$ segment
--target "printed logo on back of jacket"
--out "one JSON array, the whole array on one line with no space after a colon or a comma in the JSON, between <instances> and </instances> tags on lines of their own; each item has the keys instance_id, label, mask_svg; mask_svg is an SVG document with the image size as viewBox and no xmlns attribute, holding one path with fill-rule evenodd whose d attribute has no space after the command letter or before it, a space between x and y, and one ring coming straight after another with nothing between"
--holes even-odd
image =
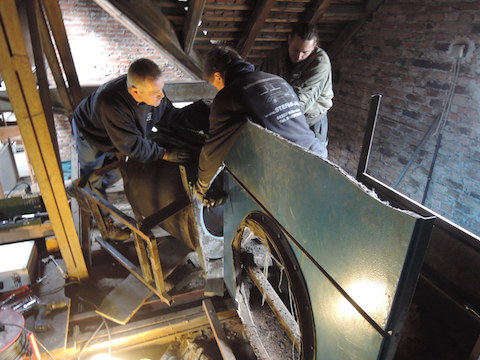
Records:
<instances>
[{"instance_id":1,"label":"printed logo on back of jacket","mask_svg":"<svg viewBox=\"0 0 480 360\"><path fill-rule=\"evenodd\" d=\"M153 112L148 112L146 116L146 120L147 122L152 121L153 117Z\"/></svg>"}]
</instances>

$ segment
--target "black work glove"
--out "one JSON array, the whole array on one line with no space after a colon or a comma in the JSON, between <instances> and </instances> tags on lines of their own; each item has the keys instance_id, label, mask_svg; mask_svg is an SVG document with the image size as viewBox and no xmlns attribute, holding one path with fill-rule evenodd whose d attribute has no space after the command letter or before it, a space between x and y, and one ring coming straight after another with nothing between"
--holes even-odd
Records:
<instances>
[{"instance_id":1,"label":"black work glove","mask_svg":"<svg viewBox=\"0 0 480 360\"><path fill-rule=\"evenodd\" d=\"M203 203L205 199L205 195L207 192L209 188L209 184L202 181L198 179L193 187L193 192L196 197Z\"/></svg>"},{"instance_id":2,"label":"black work glove","mask_svg":"<svg viewBox=\"0 0 480 360\"><path fill-rule=\"evenodd\" d=\"M227 193L223 191L214 193L210 191L205 195L203 202L203 205L209 207L216 207L224 204L227 199Z\"/></svg>"},{"instance_id":3,"label":"black work glove","mask_svg":"<svg viewBox=\"0 0 480 360\"><path fill-rule=\"evenodd\" d=\"M190 153L186 150L177 148L175 149L165 150L165 152L162 159L170 162L182 164L186 162L190 159Z\"/></svg>"},{"instance_id":4,"label":"black work glove","mask_svg":"<svg viewBox=\"0 0 480 360\"><path fill-rule=\"evenodd\" d=\"M222 205L227 200L227 194L223 190L219 191L215 191L209 190L209 184L205 183L198 179L193 187L193 192L196 197L201 201L202 205L209 207L214 207Z\"/></svg>"}]
</instances>

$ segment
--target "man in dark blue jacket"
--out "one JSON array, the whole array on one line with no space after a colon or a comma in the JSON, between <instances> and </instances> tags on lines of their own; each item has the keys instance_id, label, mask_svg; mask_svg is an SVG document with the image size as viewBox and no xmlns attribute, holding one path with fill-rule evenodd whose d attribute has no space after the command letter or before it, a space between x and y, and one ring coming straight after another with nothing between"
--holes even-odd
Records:
<instances>
[{"instance_id":1,"label":"man in dark blue jacket","mask_svg":"<svg viewBox=\"0 0 480 360\"><path fill-rule=\"evenodd\" d=\"M194 190L197 197L203 201L212 179L231 148L241 127L246 121L250 120L311 151L320 154L322 150L319 141L308 127L305 117L301 109L297 96L289 84L279 76L255 70L253 65L243 60L234 49L224 46L217 46L208 53L205 63L204 74L211 84L219 91L212 103L209 120L210 126L206 141L202 149L199 160L198 177Z\"/></svg>"},{"instance_id":2,"label":"man in dark blue jacket","mask_svg":"<svg viewBox=\"0 0 480 360\"><path fill-rule=\"evenodd\" d=\"M187 160L189 156L187 152L176 149L167 150L151 140L147 138L154 127L170 126L179 118L179 112L165 96L163 90L164 82L160 68L152 61L147 59L138 59L131 64L127 74L119 77L106 83L81 102L74 111L72 125L78 153L81 177L103 166L108 159L117 153L140 162L147 162L163 159L167 161L182 163ZM121 175L117 169L101 177L97 176L90 178L90 185L104 196L106 188L120 179ZM118 237L124 238L125 234Z\"/></svg>"}]
</instances>

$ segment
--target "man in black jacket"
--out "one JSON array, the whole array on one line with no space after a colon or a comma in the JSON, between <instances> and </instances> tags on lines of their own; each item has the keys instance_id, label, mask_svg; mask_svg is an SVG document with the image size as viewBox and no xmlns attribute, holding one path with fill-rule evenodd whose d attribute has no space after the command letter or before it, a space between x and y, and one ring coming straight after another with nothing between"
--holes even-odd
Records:
<instances>
[{"instance_id":1,"label":"man in black jacket","mask_svg":"<svg viewBox=\"0 0 480 360\"><path fill-rule=\"evenodd\" d=\"M187 152L176 149L166 149L147 138L154 127L170 126L179 118L179 112L165 96L163 91L164 83L160 69L153 61L146 59L138 59L129 66L128 73L106 83L81 102L74 111L72 125L78 153L81 177L101 167L116 153L140 162L148 162L161 159L168 161L181 163L187 160L189 156ZM106 188L120 179L121 175L117 169L102 177L96 176L90 178L90 184L101 194L105 195ZM117 240L125 238L125 234L117 234Z\"/></svg>"},{"instance_id":2,"label":"man in black jacket","mask_svg":"<svg viewBox=\"0 0 480 360\"><path fill-rule=\"evenodd\" d=\"M243 60L234 49L224 46L217 46L208 53L205 63L204 74L211 84L219 91L212 103L209 120L210 126L206 141L202 149L200 156L197 181L194 188L195 195L203 201L212 179L231 148L241 127L246 121L250 120L311 151L320 154L322 150L319 141L308 127L305 117L299 105L298 98L289 84L281 77L255 70L253 65Z\"/></svg>"}]
</instances>

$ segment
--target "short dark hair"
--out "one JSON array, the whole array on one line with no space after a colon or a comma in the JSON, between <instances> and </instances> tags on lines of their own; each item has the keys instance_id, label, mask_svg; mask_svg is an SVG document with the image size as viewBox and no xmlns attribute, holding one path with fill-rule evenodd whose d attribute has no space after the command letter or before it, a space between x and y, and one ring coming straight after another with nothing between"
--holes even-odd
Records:
<instances>
[{"instance_id":1,"label":"short dark hair","mask_svg":"<svg viewBox=\"0 0 480 360\"><path fill-rule=\"evenodd\" d=\"M319 36L318 29L315 25L307 23L299 23L294 26L291 35L292 38L296 35L305 41L308 40L314 40L319 43Z\"/></svg>"},{"instance_id":2,"label":"short dark hair","mask_svg":"<svg viewBox=\"0 0 480 360\"><path fill-rule=\"evenodd\" d=\"M217 45L210 50L207 54L205 60L203 70L204 75L208 80L215 72L219 72L224 78L227 69L231 63L237 60L242 60L242 58L235 49L228 46L222 45Z\"/></svg>"},{"instance_id":3,"label":"short dark hair","mask_svg":"<svg viewBox=\"0 0 480 360\"><path fill-rule=\"evenodd\" d=\"M138 87L145 79L150 78L156 79L160 77L162 73L159 67L156 63L151 60L145 58L141 58L136 60L129 66L127 74L127 88Z\"/></svg>"}]
</instances>

